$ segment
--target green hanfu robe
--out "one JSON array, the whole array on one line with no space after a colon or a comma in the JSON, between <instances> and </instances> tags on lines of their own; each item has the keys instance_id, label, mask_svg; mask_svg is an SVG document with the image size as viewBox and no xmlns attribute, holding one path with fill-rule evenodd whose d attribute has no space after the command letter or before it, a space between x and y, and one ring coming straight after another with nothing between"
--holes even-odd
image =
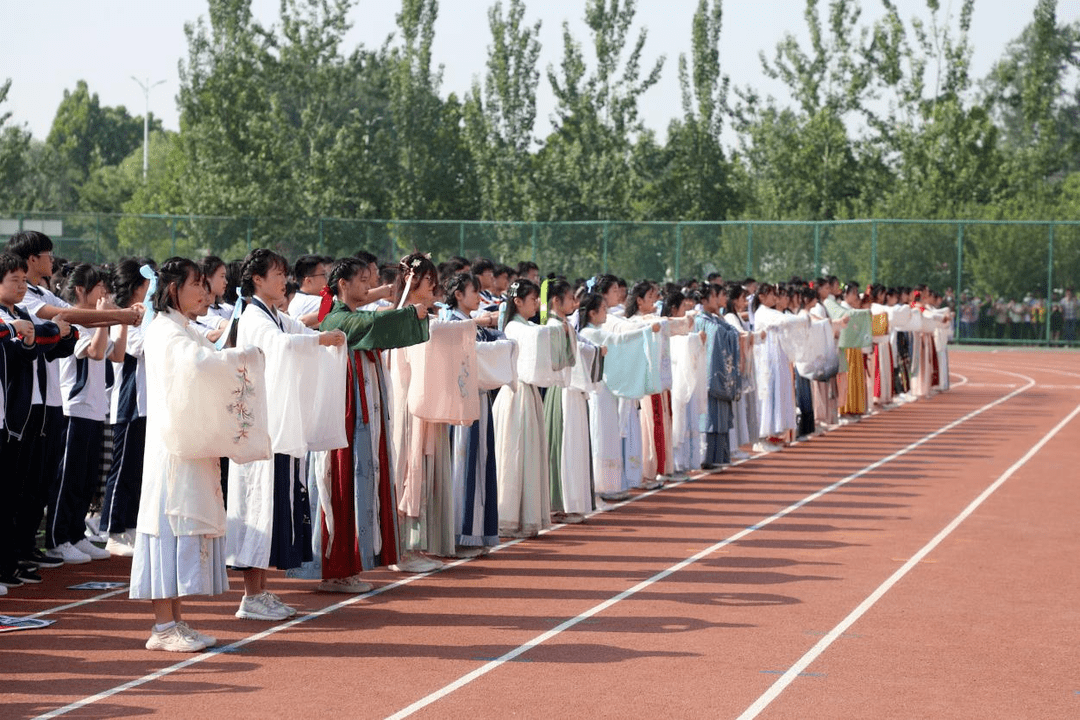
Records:
<instances>
[{"instance_id":1,"label":"green hanfu robe","mask_svg":"<svg viewBox=\"0 0 1080 720\"><path fill-rule=\"evenodd\" d=\"M390 390L379 351L425 343L429 337L428 320L418 318L414 308L379 312L351 311L344 303L336 302L320 324L321 330L341 330L346 334L349 353L345 423L350 446L329 452L329 472L319 475L319 498L323 579L345 578L366 570L397 563L402 548L397 518L397 498L394 484L391 447Z\"/></svg>"}]
</instances>

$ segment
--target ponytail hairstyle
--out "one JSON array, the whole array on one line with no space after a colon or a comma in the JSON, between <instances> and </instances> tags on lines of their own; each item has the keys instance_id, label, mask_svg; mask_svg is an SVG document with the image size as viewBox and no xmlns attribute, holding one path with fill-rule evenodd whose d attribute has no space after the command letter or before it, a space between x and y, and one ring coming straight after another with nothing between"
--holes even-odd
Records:
<instances>
[{"instance_id":1,"label":"ponytail hairstyle","mask_svg":"<svg viewBox=\"0 0 1080 720\"><path fill-rule=\"evenodd\" d=\"M605 295L610 291L612 287L616 287L620 285L619 280L616 276L608 274L597 275L593 287L593 291L601 295Z\"/></svg>"},{"instance_id":2,"label":"ponytail hairstyle","mask_svg":"<svg viewBox=\"0 0 1080 720\"><path fill-rule=\"evenodd\" d=\"M751 312L756 312L761 306L763 304L761 299L766 296L776 294L776 287L769 283L761 283L758 288L754 296Z\"/></svg>"},{"instance_id":3,"label":"ponytail hairstyle","mask_svg":"<svg viewBox=\"0 0 1080 720\"><path fill-rule=\"evenodd\" d=\"M158 281L156 290L152 299L152 307L156 313L164 313L170 310L179 311L178 292L180 288L189 282L204 282L205 278L199 266L190 259L178 257L172 257L163 262L157 270Z\"/></svg>"},{"instance_id":4,"label":"ponytail hairstyle","mask_svg":"<svg viewBox=\"0 0 1080 720\"><path fill-rule=\"evenodd\" d=\"M573 288L565 278L549 278L542 283L541 292L542 307L541 308L541 324L546 323L547 318L550 313L551 303L555 300L572 294ZM546 284L546 288L542 286Z\"/></svg>"},{"instance_id":5,"label":"ponytail hairstyle","mask_svg":"<svg viewBox=\"0 0 1080 720\"><path fill-rule=\"evenodd\" d=\"M327 276L326 292L331 296L335 298L339 298L339 281L349 282L358 274L369 270L369 264L356 257L345 257L335 262Z\"/></svg>"},{"instance_id":6,"label":"ponytail hairstyle","mask_svg":"<svg viewBox=\"0 0 1080 720\"><path fill-rule=\"evenodd\" d=\"M481 291L479 279L475 275L465 272L455 274L445 281L443 288L445 295L444 302L450 309L458 309L458 300L456 296L458 292L464 293L471 285L477 292Z\"/></svg>"},{"instance_id":7,"label":"ponytail hairstyle","mask_svg":"<svg viewBox=\"0 0 1080 720\"><path fill-rule=\"evenodd\" d=\"M61 295L62 299L73 305L78 302L77 288L81 288L85 296L100 283L105 281L100 269L88 263L67 264L60 270L64 280Z\"/></svg>"},{"instance_id":8,"label":"ponytail hairstyle","mask_svg":"<svg viewBox=\"0 0 1080 720\"><path fill-rule=\"evenodd\" d=\"M578 313L578 331L591 323L591 317L602 309L605 301L603 295L596 292L588 292L581 298Z\"/></svg>"},{"instance_id":9,"label":"ponytail hairstyle","mask_svg":"<svg viewBox=\"0 0 1080 720\"><path fill-rule=\"evenodd\" d=\"M726 307L728 313L736 313L735 302L746 294L745 288L740 283L732 283L727 286L728 296Z\"/></svg>"},{"instance_id":10,"label":"ponytail hairstyle","mask_svg":"<svg viewBox=\"0 0 1080 720\"><path fill-rule=\"evenodd\" d=\"M395 283L395 297L397 301L396 305L400 305L405 302L410 289L417 287L426 277L435 285L439 285L439 274L438 269L427 254L414 252L402 258L398 265L399 271Z\"/></svg>"},{"instance_id":11,"label":"ponytail hairstyle","mask_svg":"<svg viewBox=\"0 0 1080 720\"><path fill-rule=\"evenodd\" d=\"M238 295L237 290L240 286L241 272L243 265L243 260L234 260L226 263L226 289L221 299L232 306L238 301Z\"/></svg>"},{"instance_id":12,"label":"ponytail hairstyle","mask_svg":"<svg viewBox=\"0 0 1080 720\"><path fill-rule=\"evenodd\" d=\"M148 262L131 258L121 260L117 264L112 279L112 291L115 303L123 309L131 306L135 293L148 281L141 273L141 267Z\"/></svg>"},{"instance_id":13,"label":"ponytail hairstyle","mask_svg":"<svg viewBox=\"0 0 1080 720\"><path fill-rule=\"evenodd\" d=\"M642 310L639 306L648 292L654 288L653 282L647 280L643 280L636 283L631 290L627 298L625 312L625 317L630 318L637 314Z\"/></svg>"},{"instance_id":14,"label":"ponytail hairstyle","mask_svg":"<svg viewBox=\"0 0 1080 720\"><path fill-rule=\"evenodd\" d=\"M675 312L679 309L686 297L681 291L674 291L666 294L663 300L661 311L662 317L673 317Z\"/></svg>"},{"instance_id":15,"label":"ponytail hairstyle","mask_svg":"<svg viewBox=\"0 0 1080 720\"><path fill-rule=\"evenodd\" d=\"M507 300L504 304L506 311L505 318L500 318L500 328L504 328L517 314L516 299L520 299L524 300L533 295L539 296L540 290L536 284L523 277L519 277L510 285L507 291Z\"/></svg>"},{"instance_id":16,"label":"ponytail hairstyle","mask_svg":"<svg viewBox=\"0 0 1080 720\"><path fill-rule=\"evenodd\" d=\"M240 272L240 286L242 295L249 298L254 296L255 291L254 276L266 277L271 270L278 267L287 275L290 269L285 258L279 254L269 249L259 248L250 252L244 260Z\"/></svg>"}]
</instances>

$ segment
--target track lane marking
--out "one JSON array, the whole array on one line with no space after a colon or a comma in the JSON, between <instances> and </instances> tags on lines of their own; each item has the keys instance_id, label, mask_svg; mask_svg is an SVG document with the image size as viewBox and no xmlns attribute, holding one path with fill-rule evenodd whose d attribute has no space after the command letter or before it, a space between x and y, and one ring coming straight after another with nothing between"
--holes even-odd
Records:
<instances>
[{"instance_id":1,"label":"track lane marking","mask_svg":"<svg viewBox=\"0 0 1080 720\"><path fill-rule=\"evenodd\" d=\"M217 647L158 670L37 716L39 718L54 718L169 675L223 653L229 653L249 644L313 619L318 618L378 595L468 562L474 558L465 558L451 562L436 570L410 576L312 612L303 613L292 619L224 646ZM752 526L679 564L677 569L681 569L710 553L738 540L831 491L901 456L939 435L1027 390L1029 385L1013 391L924 437L915 443L819 491L774 515ZM700 471L680 480L670 481L660 488L640 493L603 510L592 511L589 516L619 508L655 494L668 487L672 487L712 474L717 471ZM595 612L565 622L544 636L552 636L587 619L600 610L594 608ZM513 658L508 653L482 667L482 675ZM493 548L491 553L498 552L530 538L511 539ZM643 589L646 585L640 585L619 595L617 602ZM732 462L730 466L736 466L767 454L759 453L745 459ZM542 536L566 525L556 524L538 533ZM664 578L677 570L670 569L662 574ZM544 641L539 639L528 647L533 647ZM604 609L614 603L610 600L604 604ZM92 602L99 598L91 598L81 603ZM406 717L400 713L390 717ZM49 612L57 612L65 607L61 607ZM650 585L657 580L644 581Z\"/></svg>"},{"instance_id":2,"label":"track lane marking","mask_svg":"<svg viewBox=\"0 0 1080 720\"><path fill-rule=\"evenodd\" d=\"M1080 413L1080 405L1077 405L1070 414L1061 421L1002 474L929 542L895 572L845 618L789 668L776 682L739 716L739 720L753 720L775 700L791 683L801 673L883 597L887 592L931 552L1005 482L1034 456L1061 430Z\"/></svg>"},{"instance_id":3,"label":"track lane marking","mask_svg":"<svg viewBox=\"0 0 1080 720\"><path fill-rule=\"evenodd\" d=\"M819 498L884 465L914 450L942 434L1037 385L1033 379L1027 378L1029 383L945 425L903 448L826 487L821 489L768 517L666 569L603 602L598 604L463 676L389 716L387 720L401 720L432 704L565 631L717 551L790 514Z\"/></svg>"}]
</instances>

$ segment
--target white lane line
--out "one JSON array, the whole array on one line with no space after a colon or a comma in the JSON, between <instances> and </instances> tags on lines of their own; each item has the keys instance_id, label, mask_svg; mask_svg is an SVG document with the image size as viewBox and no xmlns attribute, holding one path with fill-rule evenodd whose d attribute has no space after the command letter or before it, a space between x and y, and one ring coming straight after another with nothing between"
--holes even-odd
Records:
<instances>
[{"instance_id":1,"label":"white lane line","mask_svg":"<svg viewBox=\"0 0 1080 720\"><path fill-rule=\"evenodd\" d=\"M952 387L959 387L968 384L969 380L968 377L956 372L950 372L950 376L955 376L961 378L961 382L952 384Z\"/></svg>"},{"instance_id":2,"label":"white lane line","mask_svg":"<svg viewBox=\"0 0 1080 720\"><path fill-rule=\"evenodd\" d=\"M660 572L607 600L594 606L548 631L517 647L389 716L389 720L399 720L407 717L439 700L587 619L644 590L674 573L739 540L860 477L914 450L944 433L1035 386L1035 381L1029 378L1029 383L945 425L903 448L824 488L781 510L775 514L731 536Z\"/></svg>"},{"instance_id":3,"label":"white lane line","mask_svg":"<svg viewBox=\"0 0 1080 720\"><path fill-rule=\"evenodd\" d=\"M128 592L129 588L124 587L78 601L59 606L40 612L30 615L25 616L25 619L35 619L102 600L120 594Z\"/></svg>"},{"instance_id":4,"label":"white lane line","mask_svg":"<svg viewBox=\"0 0 1080 720\"><path fill-rule=\"evenodd\" d=\"M42 718L56 717L168 675L224 652L228 652L301 623L347 607L360 601L408 584L421 578L468 562L474 558L456 560L435 571L411 576L390 584L376 588L367 593L355 596L315 612L299 615L291 621L272 627L255 635L249 636L224 647L219 647L109 689L38 716ZM668 487L672 487L719 472L721 469L697 472L684 480L669 482L660 488L635 495L608 508L590 513L589 517L608 510L616 509L650 496ZM492 548L489 554L500 551L520 543L528 538L510 540ZM1004 402L1027 388L1022 388L975 412L979 414L1000 402ZM747 458L732 462L730 466L738 466L769 453L759 453ZM566 525L558 524L538 533L544 535ZM825 490L822 494L857 476L853 476ZM105 596L100 596L82 602L92 602ZM56 612L68 606L63 606L47 612ZM895 456L891 456L882 462L890 461ZM944 427L940 432L955 426ZM970 418L966 417L956 423L962 422ZM729 538L728 543L735 539Z\"/></svg>"},{"instance_id":5,"label":"white lane line","mask_svg":"<svg viewBox=\"0 0 1080 720\"><path fill-rule=\"evenodd\" d=\"M750 720L757 717L784 689L837 639L844 633L901 579L933 550L983 503L994 492L1033 457L1063 428L1080 413L1080 404L1069 415L1060 422L1021 458L1004 472L928 543L913 556L846 617L794 664L763 694L739 716L739 720Z\"/></svg>"},{"instance_id":6,"label":"white lane line","mask_svg":"<svg viewBox=\"0 0 1080 720\"><path fill-rule=\"evenodd\" d=\"M36 718L52 718L60 716L107 698L161 678L220 654L232 651L307 621L321 617L354 604L360 601L417 581L422 578L463 564L476 558L465 558L451 562L436 570L426 573L412 575L395 582L352 597L319 610L299 615L290 621L274 626L254 635L248 636L226 646L215 648L154 672L40 715ZM604 510L593 511L589 516L620 507L657 493L664 488L682 484L684 480L670 482L659 488L635 495ZM100 596L50 610L30 617L37 617L91 602L113 595L128 591L124 588ZM491 554L520 543L529 538L512 539L491 549ZM709 470L689 475L687 481L710 475ZM541 536L567 525L563 524L557 524L540 532Z\"/></svg>"}]
</instances>

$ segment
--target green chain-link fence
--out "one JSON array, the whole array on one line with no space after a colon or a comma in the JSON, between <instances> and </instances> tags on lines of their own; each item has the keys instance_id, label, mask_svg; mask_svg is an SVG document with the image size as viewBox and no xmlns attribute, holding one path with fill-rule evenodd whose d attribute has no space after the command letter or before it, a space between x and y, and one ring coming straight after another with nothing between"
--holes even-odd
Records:
<instances>
[{"instance_id":1,"label":"green chain-link fence","mask_svg":"<svg viewBox=\"0 0 1080 720\"><path fill-rule=\"evenodd\" d=\"M574 279L606 271L630 279L676 280L719 272L726 278L752 277L773 281L829 274L864 284L909 285L925 282L942 292L951 291L958 305L958 330L963 339L1006 342L1059 341L1076 334L1067 302L1061 305L1063 291L1080 281L1080 221L983 221L865 220L826 222L570 222L394 221L321 218L305 219L63 213L17 213L0 220L5 230L61 225L63 232L52 234L57 256L79 261L106 262L129 256L153 257L219 255L227 260L241 257L253 247L271 247L291 259L309 252L342 257L365 249L388 261L417 249L430 253L437 261L453 255L489 257L506 265L532 259L544 274L551 272ZM961 324L965 302L978 308L968 312L970 322Z\"/></svg>"}]
</instances>

